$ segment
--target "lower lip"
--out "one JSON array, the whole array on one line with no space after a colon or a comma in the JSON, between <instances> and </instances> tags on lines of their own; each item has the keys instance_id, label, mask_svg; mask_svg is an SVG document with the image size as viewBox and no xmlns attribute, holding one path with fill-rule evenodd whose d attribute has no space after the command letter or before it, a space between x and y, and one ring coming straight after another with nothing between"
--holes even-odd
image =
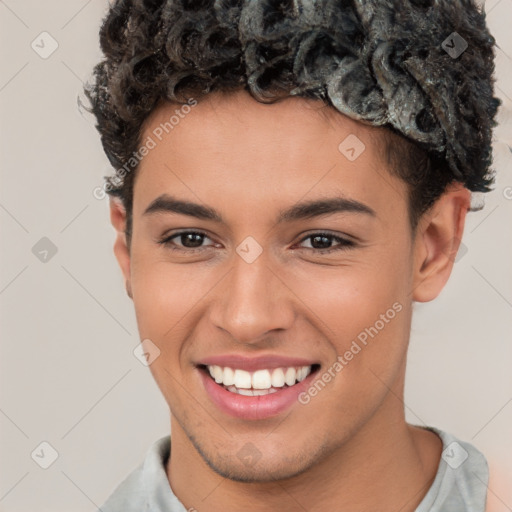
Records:
<instances>
[{"instance_id":1,"label":"lower lip","mask_svg":"<svg viewBox=\"0 0 512 512\"><path fill-rule=\"evenodd\" d=\"M198 369L200 375L205 389L211 399L221 411L235 417L250 420L256 420L269 418L278 415L287 409L294 403L298 403L298 395L305 390L309 386L312 379L317 372L312 372L302 381L290 387L283 388L276 392L258 396L248 396L242 395L228 391L223 386L218 384L207 374L207 370Z\"/></svg>"}]
</instances>

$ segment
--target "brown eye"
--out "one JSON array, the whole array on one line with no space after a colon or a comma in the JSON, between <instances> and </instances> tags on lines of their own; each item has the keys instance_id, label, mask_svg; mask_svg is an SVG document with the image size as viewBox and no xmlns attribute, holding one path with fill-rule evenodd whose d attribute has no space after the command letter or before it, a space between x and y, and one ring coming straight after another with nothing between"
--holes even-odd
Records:
<instances>
[{"instance_id":1,"label":"brown eye","mask_svg":"<svg viewBox=\"0 0 512 512\"><path fill-rule=\"evenodd\" d=\"M159 241L160 244L173 250L192 252L195 250L201 250L214 244L204 246L203 243L206 239L210 239L205 233L197 231L183 231L166 237Z\"/></svg>"},{"instance_id":2,"label":"brown eye","mask_svg":"<svg viewBox=\"0 0 512 512\"><path fill-rule=\"evenodd\" d=\"M326 253L338 250L345 250L353 247L356 245L353 241L345 239L336 235L325 233L315 233L307 236L301 240L301 243L307 240L310 240L310 247L303 247L305 248L322 253ZM333 248L333 242L338 242Z\"/></svg>"},{"instance_id":3,"label":"brown eye","mask_svg":"<svg viewBox=\"0 0 512 512\"><path fill-rule=\"evenodd\" d=\"M184 233L177 235L177 236L181 243L185 247L194 248L198 247L202 245L204 239L204 235L197 233L192 232L190 233Z\"/></svg>"}]
</instances>

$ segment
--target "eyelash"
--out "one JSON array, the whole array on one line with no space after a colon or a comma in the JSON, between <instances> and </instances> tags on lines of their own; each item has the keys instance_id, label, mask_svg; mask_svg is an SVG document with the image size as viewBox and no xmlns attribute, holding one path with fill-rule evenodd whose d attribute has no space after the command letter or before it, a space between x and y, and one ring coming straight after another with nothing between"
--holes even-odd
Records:
<instances>
[{"instance_id":1,"label":"eyelash","mask_svg":"<svg viewBox=\"0 0 512 512\"><path fill-rule=\"evenodd\" d=\"M316 232L306 236L299 241L300 244L305 241L319 236L331 239L340 243L337 247L323 249L302 247L302 249L307 249L320 254L328 254L335 251L348 250L355 247L356 243L350 240L325 232ZM172 241L173 239L183 235L190 234L198 235L209 238L206 233L199 231L183 231L164 238L157 242L170 250L175 251L184 252L189 254L198 252L204 250L206 247L190 248L182 248L175 245Z\"/></svg>"}]
</instances>

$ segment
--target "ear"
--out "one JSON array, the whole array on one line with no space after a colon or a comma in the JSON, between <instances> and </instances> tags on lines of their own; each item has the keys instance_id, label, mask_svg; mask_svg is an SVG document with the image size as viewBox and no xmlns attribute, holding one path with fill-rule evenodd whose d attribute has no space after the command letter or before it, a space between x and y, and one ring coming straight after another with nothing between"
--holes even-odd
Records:
<instances>
[{"instance_id":1,"label":"ear","mask_svg":"<svg viewBox=\"0 0 512 512\"><path fill-rule=\"evenodd\" d=\"M414 267L412 299L419 302L428 302L437 297L448 280L462 239L467 211L470 207L471 192L458 182L449 185L443 194L423 216L418 224L417 230L414 242Z\"/></svg>"},{"instance_id":2,"label":"ear","mask_svg":"<svg viewBox=\"0 0 512 512\"><path fill-rule=\"evenodd\" d=\"M126 235L126 210L120 199L113 197L109 197L110 215L111 222L116 231L116 237L114 245L114 253L123 274L125 280L126 290L129 297L132 298L130 271L130 252Z\"/></svg>"}]
</instances>

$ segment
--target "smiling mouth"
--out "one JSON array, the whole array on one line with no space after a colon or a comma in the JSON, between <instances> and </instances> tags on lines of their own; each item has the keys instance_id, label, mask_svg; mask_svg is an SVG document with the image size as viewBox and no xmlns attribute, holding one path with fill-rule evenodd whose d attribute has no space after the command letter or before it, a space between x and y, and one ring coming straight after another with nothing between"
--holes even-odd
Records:
<instances>
[{"instance_id":1,"label":"smiling mouth","mask_svg":"<svg viewBox=\"0 0 512 512\"><path fill-rule=\"evenodd\" d=\"M311 374L316 372L320 369L320 364L313 364L308 366L296 366L267 369L261 369L251 372L245 370L229 367L223 367L216 365L199 365L198 368L219 385L228 391L239 395L248 396L258 396L267 395L294 386L305 379Z\"/></svg>"}]
</instances>

